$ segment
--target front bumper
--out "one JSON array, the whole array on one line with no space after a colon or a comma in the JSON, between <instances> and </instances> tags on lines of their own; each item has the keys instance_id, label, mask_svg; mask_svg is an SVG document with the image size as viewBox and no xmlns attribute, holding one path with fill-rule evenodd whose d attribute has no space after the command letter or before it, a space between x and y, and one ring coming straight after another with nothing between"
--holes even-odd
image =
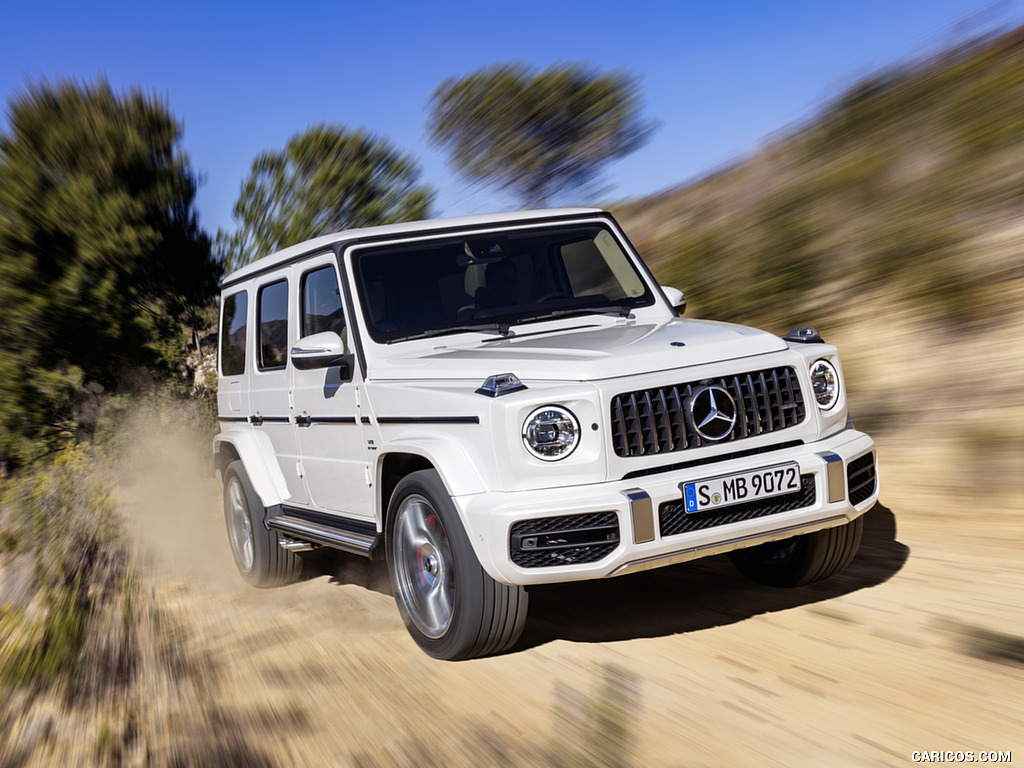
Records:
<instances>
[{"instance_id":1,"label":"front bumper","mask_svg":"<svg viewBox=\"0 0 1024 768\"><path fill-rule=\"evenodd\" d=\"M506 584L536 584L602 578L659 567L844 524L867 512L878 500L877 471L869 472L874 482L858 491L851 502L848 481L851 462L858 462L854 469L872 464L875 450L872 438L851 428L817 442L740 458L614 482L509 493L493 492L453 498L465 524L468 536L484 569L495 579ZM660 516L663 505L672 505L681 500L680 484L796 461L806 481L806 504L801 500L799 508L776 511L682 533L667 533ZM533 519L605 513L600 519L617 521L618 541L610 548L604 545L600 558L590 562L522 567L514 563L510 555L514 524ZM732 508L722 507L722 515Z\"/></svg>"}]
</instances>

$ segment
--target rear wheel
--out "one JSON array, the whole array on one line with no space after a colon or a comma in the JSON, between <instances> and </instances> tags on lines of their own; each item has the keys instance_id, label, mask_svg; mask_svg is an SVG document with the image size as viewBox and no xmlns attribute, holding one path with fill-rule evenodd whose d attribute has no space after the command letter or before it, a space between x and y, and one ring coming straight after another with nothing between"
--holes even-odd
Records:
<instances>
[{"instance_id":1,"label":"rear wheel","mask_svg":"<svg viewBox=\"0 0 1024 768\"><path fill-rule=\"evenodd\" d=\"M522 633L527 611L527 594L522 586L509 586L496 582L480 566L449 495L436 471L426 470L409 474L398 484L389 505L387 536L387 559L394 594L400 612L411 636L424 651L437 659L457 660L499 653L511 647Z\"/></svg>"},{"instance_id":2,"label":"rear wheel","mask_svg":"<svg viewBox=\"0 0 1024 768\"><path fill-rule=\"evenodd\" d=\"M277 532L268 530L264 524L264 508L258 496L252 488L241 461L233 461L225 471L224 492L224 506L225 520L231 551L240 574L247 583L255 587L272 587L294 582L299 576L301 569L301 561L295 553L281 548Z\"/></svg>"},{"instance_id":3,"label":"rear wheel","mask_svg":"<svg viewBox=\"0 0 1024 768\"><path fill-rule=\"evenodd\" d=\"M864 519L860 517L847 524L776 542L770 542L728 553L728 557L740 572L755 581L772 586L789 587L801 586L826 579L846 567L855 556L860 544Z\"/></svg>"}]
</instances>

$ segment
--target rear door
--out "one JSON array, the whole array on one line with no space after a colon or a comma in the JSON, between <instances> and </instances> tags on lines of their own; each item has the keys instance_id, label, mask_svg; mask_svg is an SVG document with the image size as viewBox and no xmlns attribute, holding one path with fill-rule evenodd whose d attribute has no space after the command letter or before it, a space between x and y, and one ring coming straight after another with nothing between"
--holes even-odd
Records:
<instances>
[{"instance_id":1,"label":"rear door","mask_svg":"<svg viewBox=\"0 0 1024 768\"><path fill-rule=\"evenodd\" d=\"M291 270L284 269L255 284L255 362L249 380L250 402L253 424L269 437L277 460L288 486L290 501L304 504L308 499L305 483L302 478L296 432L291 417L291 370L287 363L289 345L295 337L295 313L290 311L289 300L293 292Z\"/></svg>"}]
</instances>

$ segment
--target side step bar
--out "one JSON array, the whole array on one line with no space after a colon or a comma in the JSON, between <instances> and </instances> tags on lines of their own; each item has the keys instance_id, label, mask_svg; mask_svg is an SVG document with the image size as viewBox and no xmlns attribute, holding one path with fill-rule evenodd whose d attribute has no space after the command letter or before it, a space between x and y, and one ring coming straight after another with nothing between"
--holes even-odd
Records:
<instances>
[{"instance_id":1,"label":"side step bar","mask_svg":"<svg viewBox=\"0 0 1024 768\"><path fill-rule=\"evenodd\" d=\"M265 521L268 529L280 532L292 540L282 542L282 546L293 549L299 549L294 545L301 542L330 547L354 554L377 559L381 537L371 523L309 512L297 509L279 508L269 511Z\"/></svg>"}]
</instances>

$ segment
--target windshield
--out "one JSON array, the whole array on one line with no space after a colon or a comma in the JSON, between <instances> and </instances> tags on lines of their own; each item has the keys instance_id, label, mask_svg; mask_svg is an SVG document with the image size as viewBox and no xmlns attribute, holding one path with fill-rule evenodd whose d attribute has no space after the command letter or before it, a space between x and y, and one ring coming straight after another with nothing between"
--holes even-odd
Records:
<instances>
[{"instance_id":1,"label":"windshield","mask_svg":"<svg viewBox=\"0 0 1024 768\"><path fill-rule=\"evenodd\" d=\"M471 330L493 330L566 314L614 311L628 313L628 308L653 305L655 298L611 231L600 224L540 228L445 238L360 250L355 258L355 272L369 334L375 341L385 342Z\"/></svg>"}]
</instances>

